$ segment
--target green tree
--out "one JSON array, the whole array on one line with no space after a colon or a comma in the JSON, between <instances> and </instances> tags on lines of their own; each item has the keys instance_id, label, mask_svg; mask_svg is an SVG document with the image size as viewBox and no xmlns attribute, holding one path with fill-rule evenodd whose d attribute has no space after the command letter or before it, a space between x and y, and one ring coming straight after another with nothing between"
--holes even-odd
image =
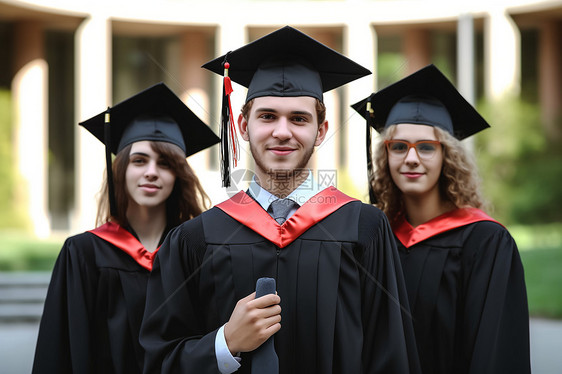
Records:
<instances>
[{"instance_id":1,"label":"green tree","mask_svg":"<svg viewBox=\"0 0 562 374\"><path fill-rule=\"evenodd\" d=\"M0 89L0 179L2 181L0 184L0 228L21 228L25 226L25 220L21 213L17 211L14 203L15 171L14 167L15 163L13 140L12 111L11 91L4 89Z\"/></svg>"},{"instance_id":2,"label":"green tree","mask_svg":"<svg viewBox=\"0 0 562 374\"><path fill-rule=\"evenodd\" d=\"M484 191L494 207L493 215L507 223L533 224L562 221L562 190L559 185L562 175L562 154L560 142L547 137L541 123L539 110L537 106L516 98L508 98L497 102L480 104L480 111L491 124L491 128L476 136L475 149L483 181Z\"/></svg>"}]
</instances>

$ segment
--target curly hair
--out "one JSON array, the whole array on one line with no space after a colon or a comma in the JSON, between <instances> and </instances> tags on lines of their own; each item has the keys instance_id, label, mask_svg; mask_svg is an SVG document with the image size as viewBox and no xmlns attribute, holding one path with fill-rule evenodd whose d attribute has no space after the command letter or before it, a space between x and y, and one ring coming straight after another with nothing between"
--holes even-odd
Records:
<instances>
[{"instance_id":1,"label":"curly hair","mask_svg":"<svg viewBox=\"0 0 562 374\"><path fill-rule=\"evenodd\" d=\"M480 191L480 180L475 162L471 154L466 150L461 142L442 129L434 127L436 138L441 142L443 149L443 164L439 181L439 189L442 199L450 202L458 208L469 207L484 209L486 205ZM376 197L376 204L389 218L392 223L404 214L404 206L401 192L393 181L388 164L388 154L383 140L391 139L396 130L396 125L391 125L381 133L380 140L375 147L375 171L370 182Z\"/></svg>"},{"instance_id":2,"label":"curly hair","mask_svg":"<svg viewBox=\"0 0 562 374\"><path fill-rule=\"evenodd\" d=\"M185 155L179 147L170 143L151 141L150 143L152 150L161 156L167 163L176 176L174 187L166 202L166 208L167 226L172 227L197 216L207 209L210 204L210 200L199 181L193 170L186 161ZM115 216L110 216L107 177L106 175L100 191L96 224L98 226L109 221L113 221L123 226L128 226L128 221L126 215L129 198L126 186L125 176L129 161L129 156L132 144L122 149L116 156L112 166L116 207Z\"/></svg>"}]
</instances>

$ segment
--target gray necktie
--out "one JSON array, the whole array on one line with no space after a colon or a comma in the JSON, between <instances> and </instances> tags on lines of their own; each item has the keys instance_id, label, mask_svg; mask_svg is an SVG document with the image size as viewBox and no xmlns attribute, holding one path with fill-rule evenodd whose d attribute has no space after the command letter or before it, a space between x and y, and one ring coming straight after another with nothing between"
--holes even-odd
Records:
<instances>
[{"instance_id":1,"label":"gray necktie","mask_svg":"<svg viewBox=\"0 0 562 374\"><path fill-rule=\"evenodd\" d=\"M293 208L298 207L297 203L290 199L277 199L270 204L269 212L272 217L276 220L279 225L283 224L286 220L289 213Z\"/></svg>"}]
</instances>

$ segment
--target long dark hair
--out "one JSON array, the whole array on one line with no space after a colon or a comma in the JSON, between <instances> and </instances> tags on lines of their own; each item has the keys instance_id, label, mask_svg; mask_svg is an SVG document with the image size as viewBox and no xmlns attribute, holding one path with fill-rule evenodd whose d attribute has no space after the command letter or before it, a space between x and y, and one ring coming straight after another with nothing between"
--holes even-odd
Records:
<instances>
[{"instance_id":1,"label":"long dark hair","mask_svg":"<svg viewBox=\"0 0 562 374\"><path fill-rule=\"evenodd\" d=\"M151 149L164 159L176 176L174 187L166 202L166 210L167 226L172 227L197 216L209 207L210 201L194 172L187 162L183 151L175 145L165 142L158 142L150 141ZM112 166L116 205L116 214L111 216L109 209L107 178L103 181L98 204L98 211L96 221L96 226L112 221L123 226L128 226L128 221L126 215L129 198L126 186L125 176L129 161L132 144L122 149L115 157Z\"/></svg>"}]
</instances>

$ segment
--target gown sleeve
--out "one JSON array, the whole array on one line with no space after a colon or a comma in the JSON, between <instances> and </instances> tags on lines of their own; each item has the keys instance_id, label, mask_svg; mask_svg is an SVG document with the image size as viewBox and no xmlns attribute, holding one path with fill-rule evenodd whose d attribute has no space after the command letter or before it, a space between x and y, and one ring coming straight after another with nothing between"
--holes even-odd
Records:
<instances>
[{"instance_id":1,"label":"gown sleeve","mask_svg":"<svg viewBox=\"0 0 562 374\"><path fill-rule=\"evenodd\" d=\"M364 336L363 353L363 361L364 373L421 373L418 359L412 319L409 308L406 288L399 257L393 233L385 216L377 210L372 209L368 206L362 209L360 224L360 240L364 249L363 257L360 262L364 272L363 311Z\"/></svg>"},{"instance_id":2,"label":"gown sleeve","mask_svg":"<svg viewBox=\"0 0 562 374\"><path fill-rule=\"evenodd\" d=\"M200 219L189 220L190 225L198 225L197 229L185 232L182 225L170 232L156 256L148 285L145 310L140 335L140 341L145 351L145 360L144 373L169 373L173 372L192 373L204 373L219 372L214 347L216 334L219 327L209 333L202 330L205 325L197 295L198 283L197 279L205 248Z\"/></svg>"},{"instance_id":3,"label":"gown sleeve","mask_svg":"<svg viewBox=\"0 0 562 374\"><path fill-rule=\"evenodd\" d=\"M90 373L95 358L90 355L91 336L89 328L95 293L96 276L94 255L85 248L87 244L84 234L66 240L56 261L49 286L40 325L33 366L32 373Z\"/></svg>"},{"instance_id":4,"label":"gown sleeve","mask_svg":"<svg viewBox=\"0 0 562 374\"><path fill-rule=\"evenodd\" d=\"M530 373L529 322L528 308L523 268L516 244L508 231L496 223L485 222L477 224L468 237L465 249L469 255L465 260L469 263L463 276L466 287L463 325L465 348L465 352L472 352L466 358L470 373Z\"/></svg>"}]
</instances>

